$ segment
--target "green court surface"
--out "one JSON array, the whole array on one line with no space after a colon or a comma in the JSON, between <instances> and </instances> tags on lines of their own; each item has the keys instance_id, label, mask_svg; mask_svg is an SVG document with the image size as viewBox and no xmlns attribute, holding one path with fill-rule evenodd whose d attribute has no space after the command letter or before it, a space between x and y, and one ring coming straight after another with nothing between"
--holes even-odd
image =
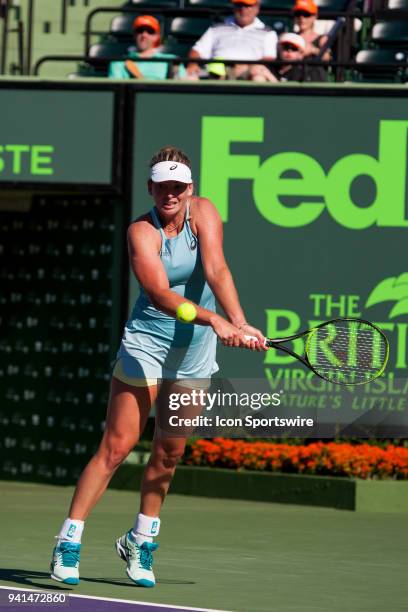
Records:
<instances>
[{"instance_id":1,"label":"green court surface","mask_svg":"<svg viewBox=\"0 0 408 612\"><path fill-rule=\"evenodd\" d=\"M137 588L126 577L124 564L117 556L113 546L114 540L132 525L138 506L138 493L108 490L88 521L84 534L80 585L72 587L51 581L47 570L55 536L65 516L73 488L8 482L0 482L0 509L2 530L0 551L1 585L71 592L105 597L242 612L361 612L408 611L408 530L406 514L356 513L331 509L169 495L162 513L162 529L158 541L160 545L155 558L155 571L159 582L154 589Z\"/></svg>"}]
</instances>

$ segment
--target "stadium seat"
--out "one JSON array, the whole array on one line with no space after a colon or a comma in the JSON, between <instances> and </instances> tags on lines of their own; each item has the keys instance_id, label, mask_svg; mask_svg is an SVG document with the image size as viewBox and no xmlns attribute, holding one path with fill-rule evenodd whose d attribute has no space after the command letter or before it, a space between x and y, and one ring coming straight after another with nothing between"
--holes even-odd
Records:
<instances>
[{"instance_id":1,"label":"stadium seat","mask_svg":"<svg viewBox=\"0 0 408 612\"><path fill-rule=\"evenodd\" d=\"M334 12L345 11L350 0L316 0L316 3L319 9L319 13L326 12Z\"/></svg>"},{"instance_id":2,"label":"stadium seat","mask_svg":"<svg viewBox=\"0 0 408 612\"><path fill-rule=\"evenodd\" d=\"M408 62L408 51L404 51L400 49L394 49L388 48L386 49L371 49L359 51L356 56L355 61L359 65L356 69L359 77L358 80L367 80L371 82L407 82L408 71L407 67L403 65L398 65L398 62ZM395 66L387 65L396 62Z\"/></svg>"},{"instance_id":3,"label":"stadium seat","mask_svg":"<svg viewBox=\"0 0 408 612\"><path fill-rule=\"evenodd\" d=\"M91 65L92 64L80 63L77 67L76 73L70 73L69 78L75 79L73 78L93 77L107 77L107 64L99 66Z\"/></svg>"},{"instance_id":4,"label":"stadium seat","mask_svg":"<svg viewBox=\"0 0 408 612\"><path fill-rule=\"evenodd\" d=\"M180 42L174 39L168 38L162 47L162 52L172 54L179 57L187 57L190 50L192 46L192 41L186 41Z\"/></svg>"},{"instance_id":5,"label":"stadium seat","mask_svg":"<svg viewBox=\"0 0 408 612\"><path fill-rule=\"evenodd\" d=\"M318 5L320 13L329 12L336 12L345 10L349 1L350 0L316 0L316 4ZM291 10L294 5L294 0L262 0L261 10Z\"/></svg>"},{"instance_id":6,"label":"stadium seat","mask_svg":"<svg viewBox=\"0 0 408 612\"><path fill-rule=\"evenodd\" d=\"M110 33L117 38L127 38L132 37L133 33L132 27L135 18L135 14L124 14L114 17L112 20L110 28Z\"/></svg>"},{"instance_id":7,"label":"stadium seat","mask_svg":"<svg viewBox=\"0 0 408 612\"><path fill-rule=\"evenodd\" d=\"M182 17L177 17L172 19L168 31L171 36L178 41L188 40L193 41L199 39L204 32L213 24L213 20L206 18Z\"/></svg>"},{"instance_id":8,"label":"stadium seat","mask_svg":"<svg viewBox=\"0 0 408 612\"><path fill-rule=\"evenodd\" d=\"M278 36L283 33L292 30L292 18L284 16L260 15L260 18L267 26L273 30L275 30Z\"/></svg>"},{"instance_id":9,"label":"stadium seat","mask_svg":"<svg viewBox=\"0 0 408 612\"><path fill-rule=\"evenodd\" d=\"M179 0L131 0L128 5L130 7L135 6L148 9L153 7L174 8L179 8L180 4Z\"/></svg>"},{"instance_id":10,"label":"stadium seat","mask_svg":"<svg viewBox=\"0 0 408 612\"><path fill-rule=\"evenodd\" d=\"M91 58L100 59L112 57L121 57L126 58L129 52L130 51L134 50L134 46L132 43L124 42L105 42L92 45L89 50L89 57Z\"/></svg>"},{"instance_id":11,"label":"stadium seat","mask_svg":"<svg viewBox=\"0 0 408 612\"><path fill-rule=\"evenodd\" d=\"M225 8L231 9L231 4L230 0L186 0L185 5L187 7L195 7L212 9Z\"/></svg>"},{"instance_id":12,"label":"stadium seat","mask_svg":"<svg viewBox=\"0 0 408 612\"><path fill-rule=\"evenodd\" d=\"M270 10L276 9L275 10L291 10L294 4L294 0L264 0L262 1L261 10L267 9Z\"/></svg>"},{"instance_id":13,"label":"stadium seat","mask_svg":"<svg viewBox=\"0 0 408 612\"><path fill-rule=\"evenodd\" d=\"M390 10L403 10L408 11L408 0L388 0L388 3L387 8Z\"/></svg>"},{"instance_id":14,"label":"stadium seat","mask_svg":"<svg viewBox=\"0 0 408 612\"><path fill-rule=\"evenodd\" d=\"M371 42L380 46L396 46L408 47L408 20L396 20L394 21L382 21L375 24L371 33Z\"/></svg>"}]
</instances>

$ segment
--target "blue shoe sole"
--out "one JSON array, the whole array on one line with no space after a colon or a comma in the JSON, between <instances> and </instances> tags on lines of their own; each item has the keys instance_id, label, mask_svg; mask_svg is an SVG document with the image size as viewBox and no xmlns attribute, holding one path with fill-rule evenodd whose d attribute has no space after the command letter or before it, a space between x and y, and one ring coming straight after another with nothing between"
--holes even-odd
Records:
<instances>
[{"instance_id":1,"label":"blue shoe sole","mask_svg":"<svg viewBox=\"0 0 408 612\"><path fill-rule=\"evenodd\" d=\"M155 586L155 583L151 582L152 581L141 579L143 580L134 581L136 585L141 586L139 587L151 588Z\"/></svg>"},{"instance_id":2,"label":"blue shoe sole","mask_svg":"<svg viewBox=\"0 0 408 612\"><path fill-rule=\"evenodd\" d=\"M79 584L80 580L75 578L68 578L62 581L64 584L68 584L75 585Z\"/></svg>"},{"instance_id":3,"label":"blue shoe sole","mask_svg":"<svg viewBox=\"0 0 408 612\"><path fill-rule=\"evenodd\" d=\"M53 574L51 574L51 578L59 582L66 584L75 585L79 584L80 580L77 578L68 578L63 580L57 577Z\"/></svg>"}]
</instances>

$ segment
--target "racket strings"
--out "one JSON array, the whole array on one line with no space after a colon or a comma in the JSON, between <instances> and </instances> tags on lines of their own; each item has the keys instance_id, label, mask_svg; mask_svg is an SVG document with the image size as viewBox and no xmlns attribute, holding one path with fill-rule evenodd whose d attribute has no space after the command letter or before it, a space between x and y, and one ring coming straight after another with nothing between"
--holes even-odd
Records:
<instances>
[{"instance_id":1,"label":"racket strings","mask_svg":"<svg viewBox=\"0 0 408 612\"><path fill-rule=\"evenodd\" d=\"M309 361L318 374L328 379L352 384L374 379L382 373L388 356L388 347L387 340L376 328L364 323L355 322L332 322L313 330L309 336L306 349L306 353Z\"/></svg>"}]
</instances>

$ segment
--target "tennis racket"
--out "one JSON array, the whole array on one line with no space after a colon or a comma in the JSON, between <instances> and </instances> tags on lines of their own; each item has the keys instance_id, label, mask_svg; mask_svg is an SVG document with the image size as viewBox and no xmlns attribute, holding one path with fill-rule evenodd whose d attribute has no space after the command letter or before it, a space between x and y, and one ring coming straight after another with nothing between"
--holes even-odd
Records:
<instances>
[{"instance_id":1,"label":"tennis racket","mask_svg":"<svg viewBox=\"0 0 408 612\"><path fill-rule=\"evenodd\" d=\"M337 384L350 385L365 384L377 378L384 372L389 356L389 343L384 333L375 325L365 320L354 318L338 318L321 324L313 328L285 338L271 339L265 339L265 346L281 350L298 359L318 376L323 379ZM303 356L299 355L282 343L305 337L305 348ZM246 336L246 339L256 339L252 336Z\"/></svg>"}]
</instances>

